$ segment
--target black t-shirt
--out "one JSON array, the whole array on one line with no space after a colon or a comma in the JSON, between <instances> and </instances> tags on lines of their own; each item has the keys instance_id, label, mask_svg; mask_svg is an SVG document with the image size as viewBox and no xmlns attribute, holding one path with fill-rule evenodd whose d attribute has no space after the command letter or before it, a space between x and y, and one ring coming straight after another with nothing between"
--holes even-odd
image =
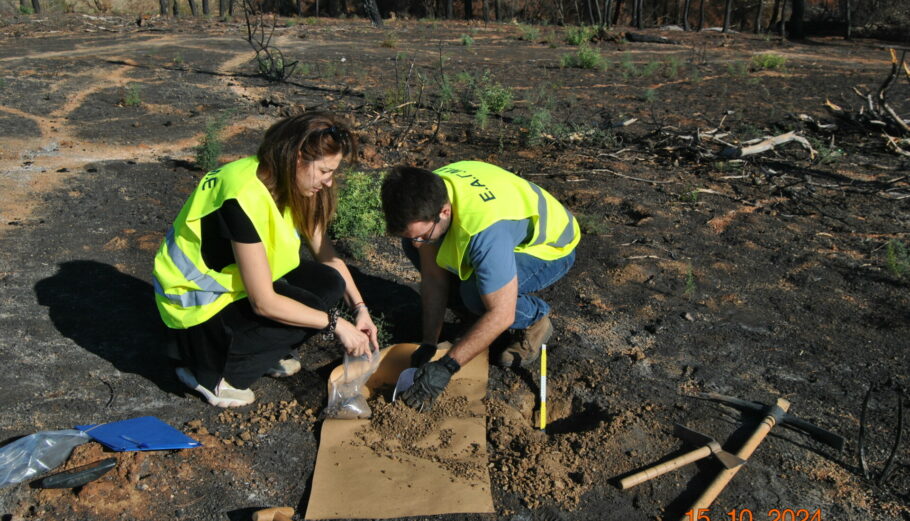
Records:
<instances>
[{"instance_id":1,"label":"black t-shirt","mask_svg":"<svg viewBox=\"0 0 910 521\"><path fill-rule=\"evenodd\" d=\"M236 263L231 241L242 243L253 243L262 242L251 220L240 206L236 199L227 199L218 210L202 218L201 227L202 236L201 249L203 260L209 268L218 271L229 265Z\"/></svg>"}]
</instances>

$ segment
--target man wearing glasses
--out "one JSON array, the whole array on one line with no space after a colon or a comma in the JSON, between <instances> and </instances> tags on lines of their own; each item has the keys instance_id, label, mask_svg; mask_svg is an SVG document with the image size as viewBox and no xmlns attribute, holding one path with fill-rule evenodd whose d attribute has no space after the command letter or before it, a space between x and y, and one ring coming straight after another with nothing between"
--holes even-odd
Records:
<instances>
[{"instance_id":1,"label":"man wearing glasses","mask_svg":"<svg viewBox=\"0 0 910 521\"><path fill-rule=\"evenodd\" d=\"M463 161L442 167L433 172L418 168L400 166L392 169L382 184L382 202L389 234L401 237L405 253L420 270L423 329L422 345L412 356L412 365L418 368L413 386L401 396L406 405L419 409L427 408L444 389L455 372L488 347L504 332L507 344L501 352L491 354L491 361L503 367L527 366L538 358L542 344L547 342L553 333L548 304L533 293L549 286L564 276L574 262L576 246L581 236L579 225L570 212L551 195L536 185L491 164L472 161ZM441 331L450 292L457 292L462 304L479 318L440 360L431 362Z\"/></svg>"}]
</instances>

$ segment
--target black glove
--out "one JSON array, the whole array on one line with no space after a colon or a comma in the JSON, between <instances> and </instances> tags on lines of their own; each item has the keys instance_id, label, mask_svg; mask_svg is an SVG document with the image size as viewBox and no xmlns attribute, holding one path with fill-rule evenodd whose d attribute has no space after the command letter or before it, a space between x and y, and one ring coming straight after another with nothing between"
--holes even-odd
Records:
<instances>
[{"instance_id":1,"label":"black glove","mask_svg":"<svg viewBox=\"0 0 910 521\"><path fill-rule=\"evenodd\" d=\"M411 358L411 367L420 367L429 362L435 355L438 347L434 344L422 343L419 348L412 353Z\"/></svg>"},{"instance_id":2,"label":"black glove","mask_svg":"<svg viewBox=\"0 0 910 521\"><path fill-rule=\"evenodd\" d=\"M448 384L451 378L460 368L460 364L446 354L439 360L427 363L416 371L413 385L400 395L402 400L409 407L422 411L431 407L436 398L440 395Z\"/></svg>"}]
</instances>

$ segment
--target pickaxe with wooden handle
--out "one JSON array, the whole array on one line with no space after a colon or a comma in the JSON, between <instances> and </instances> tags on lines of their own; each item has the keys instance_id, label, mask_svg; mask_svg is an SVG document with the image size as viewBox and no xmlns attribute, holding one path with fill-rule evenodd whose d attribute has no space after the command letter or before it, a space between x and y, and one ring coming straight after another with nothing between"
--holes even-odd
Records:
<instances>
[{"instance_id":1,"label":"pickaxe with wooden handle","mask_svg":"<svg viewBox=\"0 0 910 521\"><path fill-rule=\"evenodd\" d=\"M674 434L685 442L701 447L664 462L657 464L624 478L620 481L621 489L626 489L691 463L713 455L718 459L725 468L733 468L744 463L742 459L723 450L718 442L710 437L677 424Z\"/></svg>"},{"instance_id":2,"label":"pickaxe with wooden handle","mask_svg":"<svg viewBox=\"0 0 910 521\"><path fill-rule=\"evenodd\" d=\"M782 421L790 405L789 401L782 398L778 398L775 405L766 409L766 415L755 431L737 452L737 456L744 460L748 459L774 426ZM697 513L708 509L711 504L739 470L741 466L723 469L709 486L695 502L689 511ZM683 516L683 520L689 519L689 516Z\"/></svg>"},{"instance_id":3,"label":"pickaxe with wooden handle","mask_svg":"<svg viewBox=\"0 0 910 521\"><path fill-rule=\"evenodd\" d=\"M837 450L843 450L846 441L842 436L788 414L784 414L781 420L781 424L792 429L808 435L814 439L827 445ZM741 399L716 393L695 393L692 397L713 401L724 404L744 412L763 412L768 407L760 403Z\"/></svg>"}]
</instances>

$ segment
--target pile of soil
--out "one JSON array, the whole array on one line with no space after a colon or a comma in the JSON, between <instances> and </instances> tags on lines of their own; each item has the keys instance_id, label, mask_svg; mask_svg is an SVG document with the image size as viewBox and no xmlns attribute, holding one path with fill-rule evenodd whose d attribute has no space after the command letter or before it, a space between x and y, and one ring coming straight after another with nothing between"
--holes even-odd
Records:
<instances>
[{"instance_id":1,"label":"pile of soil","mask_svg":"<svg viewBox=\"0 0 910 521\"><path fill-rule=\"evenodd\" d=\"M450 396L444 393L429 411L419 412L405 405L402 401L388 402L382 394L370 402L372 413L368 426L356 433L360 442L369 447L377 454L397 461L409 457L431 461L449 471L455 480L474 481L485 477L485 466L471 457L483 453L483 448L477 444L471 444L468 454L452 452L451 443L455 433L452 429L441 428L442 421L448 418L463 418L471 416L467 398L460 396Z\"/></svg>"}]
</instances>

